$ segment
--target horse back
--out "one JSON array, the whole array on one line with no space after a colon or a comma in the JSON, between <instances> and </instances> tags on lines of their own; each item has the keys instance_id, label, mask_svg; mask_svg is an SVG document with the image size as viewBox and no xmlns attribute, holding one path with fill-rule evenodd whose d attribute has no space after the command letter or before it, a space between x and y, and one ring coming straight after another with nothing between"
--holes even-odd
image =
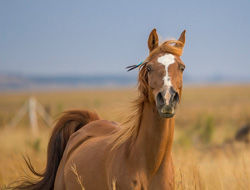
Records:
<instances>
[{"instance_id":1,"label":"horse back","mask_svg":"<svg viewBox=\"0 0 250 190\"><path fill-rule=\"evenodd\" d=\"M87 140L94 137L97 137L109 135L119 130L118 125L118 124L112 121L102 120L97 120L89 123L79 130L72 134L68 142L67 146L65 150L66 154L67 154Z\"/></svg>"},{"instance_id":2,"label":"horse back","mask_svg":"<svg viewBox=\"0 0 250 190\"><path fill-rule=\"evenodd\" d=\"M55 182L55 189L65 189L65 185L67 186L65 183L64 179L65 175L65 171L70 170L71 170L71 166L68 170L66 164L67 166L69 161L72 166L71 162L72 158L74 160L75 154L80 156L80 152L84 153L86 148L90 147L88 142L90 142L90 144L94 144L91 142L95 139L99 139L103 137L108 136L115 132L119 130L118 124L114 122L105 120L97 120L89 123L71 135L64 152L63 157L60 164L57 172L57 176ZM78 168L79 163L77 160L75 164ZM86 146L84 144L88 145L87 146L82 152L82 148ZM80 185L76 183L72 185ZM86 157L85 155L83 158ZM81 171L78 172L81 173Z\"/></svg>"}]
</instances>

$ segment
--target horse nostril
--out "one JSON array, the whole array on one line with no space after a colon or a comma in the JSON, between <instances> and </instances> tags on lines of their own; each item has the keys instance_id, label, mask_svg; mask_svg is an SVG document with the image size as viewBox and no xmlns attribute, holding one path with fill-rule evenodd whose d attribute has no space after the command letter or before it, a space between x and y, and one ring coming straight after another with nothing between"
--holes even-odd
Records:
<instances>
[{"instance_id":1,"label":"horse nostril","mask_svg":"<svg viewBox=\"0 0 250 190\"><path fill-rule=\"evenodd\" d=\"M179 96L177 92L174 94L173 101L175 102L179 102Z\"/></svg>"},{"instance_id":2,"label":"horse nostril","mask_svg":"<svg viewBox=\"0 0 250 190\"><path fill-rule=\"evenodd\" d=\"M161 106L165 104L165 101L163 96L161 92L159 92L157 96L157 103Z\"/></svg>"},{"instance_id":3,"label":"horse nostril","mask_svg":"<svg viewBox=\"0 0 250 190\"><path fill-rule=\"evenodd\" d=\"M173 87L171 87L170 90L171 98L172 102L179 102L179 96L177 92L175 91Z\"/></svg>"}]
</instances>

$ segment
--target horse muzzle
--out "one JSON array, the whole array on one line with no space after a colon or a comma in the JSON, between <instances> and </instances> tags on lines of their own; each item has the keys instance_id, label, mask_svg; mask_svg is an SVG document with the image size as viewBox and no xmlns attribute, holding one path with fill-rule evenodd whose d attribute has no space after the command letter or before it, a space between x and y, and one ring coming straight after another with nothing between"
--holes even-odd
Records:
<instances>
[{"instance_id":1,"label":"horse muzzle","mask_svg":"<svg viewBox=\"0 0 250 190\"><path fill-rule=\"evenodd\" d=\"M179 96L177 92L175 91L173 87L169 87L171 88L167 88L157 94L156 99L156 104L158 112L160 116L166 118L170 118L174 116L175 115L175 111L176 107L179 102Z\"/></svg>"}]
</instances>

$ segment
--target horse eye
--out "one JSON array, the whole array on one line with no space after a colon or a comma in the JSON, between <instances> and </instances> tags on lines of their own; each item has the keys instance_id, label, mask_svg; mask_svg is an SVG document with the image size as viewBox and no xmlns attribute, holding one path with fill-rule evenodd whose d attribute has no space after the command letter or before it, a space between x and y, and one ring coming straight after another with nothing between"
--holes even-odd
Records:
<instances>
[{"instance_id":1,"label":"horse eye","mask_svg":"<svg viewBox=\"0 0 250 190\"><path fill-rule=\"evenodd\" d=\"M151 66L146 66L147 72L149 72L153 69L152 68Z\"/></svg>"},{"instance_id":2,"label":"horse eye","mask_svg":"<svg viewBox=\"0 0 250 190\"><path fill-rule=\"evenodd\" d=\"M185 70L185 66L183 65L179 65L179 69L183 72Z\"/></svg>"}]
</instances>

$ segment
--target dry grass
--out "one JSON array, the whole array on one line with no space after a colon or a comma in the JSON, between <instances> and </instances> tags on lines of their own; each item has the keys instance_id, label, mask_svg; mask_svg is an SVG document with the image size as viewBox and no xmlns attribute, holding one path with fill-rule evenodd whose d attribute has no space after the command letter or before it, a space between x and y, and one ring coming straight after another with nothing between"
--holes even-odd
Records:
<instances>
[{"instance_id":1,"label":"dry grass","mask_svg":"<svg viewBox=\"0 0 250 190\"><path fill-rule=\"evenodd\" d=\"M225 143L227 139L232 139L237 129L250 121L250 85L239 86L191 86L184 89L182 102L177 114L173 153L176 171L176 189L249 189L250 185L250 146L235 142ZM5 128L5 127L21 106L30 95L34 95L42 104L47 106L50 111L54 119L64 110L79 108L96 110L102 118L110 120L121 121L126 111L121 112L136 95L135 90L122 89L117 90L88 90L33 92L0 93L0 186L7 184L16 179L26 171L22 158L22 154L28 154L31 158L36 168L40 171L44 169L44 164L46 160L46 148L51 129L47 128L45 124L41 124L40 132L37 137L32 136L28 127L28 119L24 118L16 128ZM79 175L75 179L82 181ZM73 168L77 175L76 166ZM115 180L113 185L115 188Z\"/></svg>"},{"instance_id":2,"label":"dry grass","mask_svg":"<svg viewBox=\"0 0 250 190\"><path fill-rule=\"evenodd\" d=\"M116 180L114 178L112 181L112 190L116 190Z\"/></svg>"},{"instance_id":3,"label":"dry grass","mask_svg":"<svg viewBox=\"0 0 250 190\"><path fill-rule=\"evenodd\" d=\"M76 165L74 162L71 167L72 172L75 174L77 182L80 186L81 188L81 190L85 190L84 185L83 187L83 182L82 177L78 174Z\"/></svg>"}]
</instances>

